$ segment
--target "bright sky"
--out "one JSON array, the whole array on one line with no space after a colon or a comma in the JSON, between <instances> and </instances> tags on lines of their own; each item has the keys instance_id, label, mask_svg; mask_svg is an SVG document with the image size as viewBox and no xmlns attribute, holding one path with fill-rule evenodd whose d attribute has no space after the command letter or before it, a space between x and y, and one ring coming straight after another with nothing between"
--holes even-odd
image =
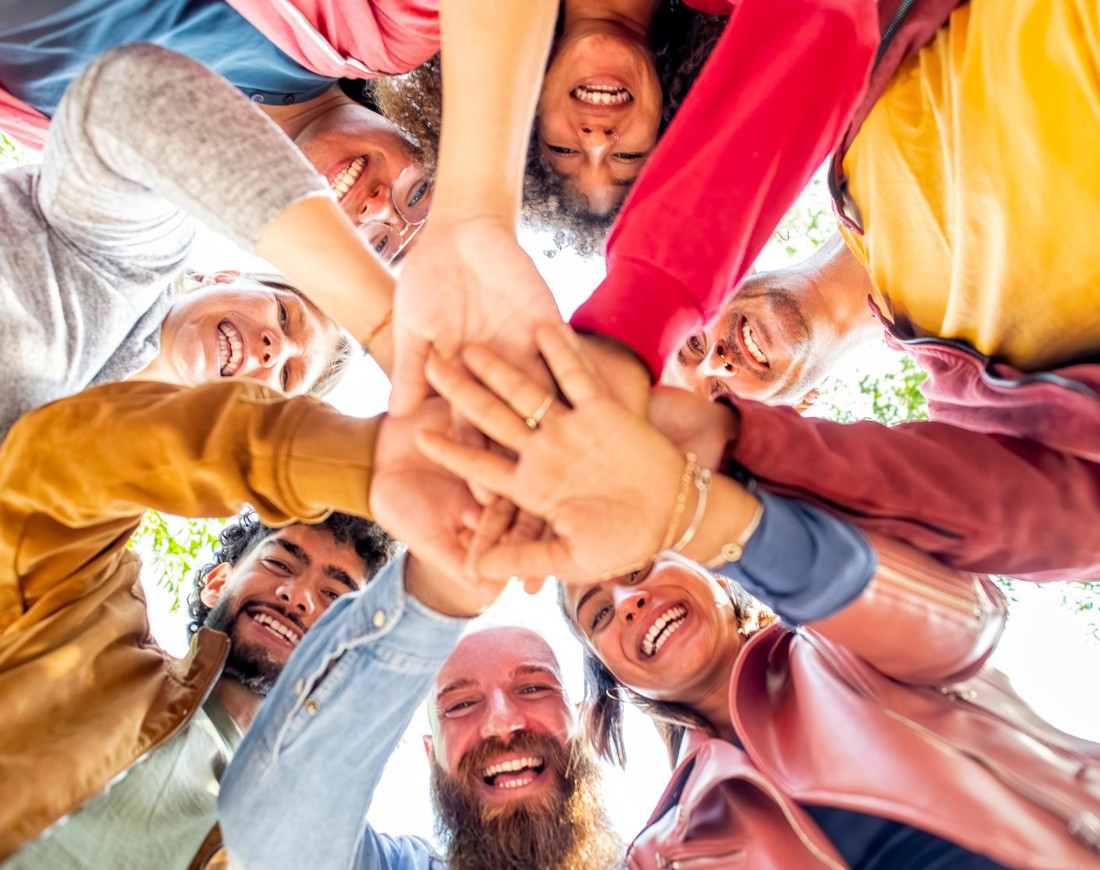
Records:
<instances>
[{"instance_id":1,"label":"bright sky","mask_svg":"<svg viewBox=\"0 0 1100 870\"><path fill-rule=\"evenodd\" d=\"M1100 741L1100 702L1092 676L1100 672L1100 643L1091 635L1089 620L1063 603L1061 587L1018 584L1009 627L991 663L1009 675L1018 691L1040 714L1068 732ZM427 719L421 707L385 771L368 817L378 831L432 837L433 821L428 794L428 770L421 738L428 730ZM636 713L627 718L628 770L605 770L605 797L610 816L625 839L631 838L644 824L663 789L669 772L664 749L647 721ZM551 589L532 599L513 587L480 622L527 625L546 636L560 658L573 699L581 698L580 649L559 615ZM567 316L590 293L603 275L602 260L586 261L566 251L550 259L541 254L547 246L538 236L530 235L523 240ZM345 413L367 416L384 410L389 389L387 381L370 361L363 361L330 398ZM179 614L168 615L164 590L150 588L150 608L156 635L176 653L182 649L183 621ZM881 371L890 366L894 355L883 345L849 361L849 368L837 377L855 384L861 372ZM204 240L196 268L225 268L227 263L248 263L248 257L217 240ZM781 244L772 243L758 261L759 268L773 268L791 260Z\"/></svg>"}]
</instances>

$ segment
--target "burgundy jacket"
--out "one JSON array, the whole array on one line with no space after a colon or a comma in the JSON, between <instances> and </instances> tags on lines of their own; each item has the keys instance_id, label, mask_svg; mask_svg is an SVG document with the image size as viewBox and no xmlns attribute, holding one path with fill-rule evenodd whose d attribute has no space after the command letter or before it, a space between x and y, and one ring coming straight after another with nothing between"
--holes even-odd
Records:
<instances>
[{"instance_id":1,"label":"burgundy jacket","mask_svg":"<svg viewBox=\"0 0 1100 870\"><path fill-rule=\"evenodd\" d=\"M905 547L876 537L880 568L864 594L846 610L810 628L795 630L776 624L750 637L734 665L728 704L742 748L697 732L688 735L676 770L648 825L629 849L626 865L634 870L675 867L763 870L848 867L800 804L832 806L893 819L928 832L1011 867L1056 870L1100 869L1100 746L1064 734L1035 716L999 673L982 667L998 639L1007 613L1003 594L986 578L956 573Z\"/></svg>"}]
</instances>

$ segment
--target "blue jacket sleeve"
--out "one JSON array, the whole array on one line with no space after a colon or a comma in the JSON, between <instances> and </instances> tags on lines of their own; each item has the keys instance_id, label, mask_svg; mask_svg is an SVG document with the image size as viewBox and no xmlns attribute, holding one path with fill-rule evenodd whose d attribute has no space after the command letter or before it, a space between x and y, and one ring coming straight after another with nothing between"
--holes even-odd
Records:
<instances>
[{"instance_id":1,"label":"blue jacket sleeve","mask_svg":"<svg viewBox=\"0 0 1100 870\"><path fill-rule=\"evenodd\" d=\"M800 501L757 492L764 507L761 522L745 547L742 558L718 568L719 574L738 583L748 592L769 606L789 624L796 625L821 620L841 610L857 598L873 577L877 562L875 551L865 537L853 526L813 506Z\"/></svg>"},{"instance_id":2,"label":"blue jacket sleeve","mask_svg":"<svg viewBox=\"0 0 1100 870\"><path fill-rule=\"evenodd\" d=\"M375 833L366 823L367 810L385 764L468 621L440 616L403 592L405 554L393 559L362 591L341 597L304 637L262 707L223 778L219 800L220 824L233 867L243 870L299 870L306 855L310 865L335 870L428 870L433 860L430 844L416 837L387 837Z\"/></svg>"}]
</instances>

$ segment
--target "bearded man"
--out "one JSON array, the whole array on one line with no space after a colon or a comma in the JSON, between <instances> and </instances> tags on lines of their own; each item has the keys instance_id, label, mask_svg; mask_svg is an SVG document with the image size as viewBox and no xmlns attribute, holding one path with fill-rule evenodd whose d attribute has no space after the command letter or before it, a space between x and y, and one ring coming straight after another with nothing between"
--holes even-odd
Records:
<instances>
[{"instance_id":1,"label":"bearded man","mask_svg":"<svg viewBox=\"0 0 1100 870\"><path fill-rule=\"evenodd\" d=\"M515 626L481 630L456 643L464 621L430 616L411 599L386 632L348 624L345 630L331 631L340 618L329 619L327 632L307 637L293 656L227 772L219 802L222 831L234 868L354 867L360 870L490 870L588 870L618 866L622 845L612 830L600 803L598 768L580 740L554 652L538 634ZM421 699L430 691L428 705L432 733L424 739L431 766L431 790L444 856L422 837L385 835L363 821L384 764Z\"/></svg>"}]
</instances>

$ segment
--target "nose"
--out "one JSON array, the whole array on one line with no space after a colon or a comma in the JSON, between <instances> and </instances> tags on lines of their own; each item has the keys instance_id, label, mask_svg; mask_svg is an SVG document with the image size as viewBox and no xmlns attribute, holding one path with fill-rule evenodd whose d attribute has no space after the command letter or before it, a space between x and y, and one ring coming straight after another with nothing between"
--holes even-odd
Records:
<instances>
[{"instance_id":1,"label":"nose","mask_svg":"<svg viewBox=\"0 0 1100 870\"><path fill-rule=\"evenodd\" d=\"M316 602L307 584L300 582L287 582L280 585L276 591L277 598L301 616L312 616L316 609Z\"/></svg>"},{"instance_id":2,"label":"nose","mask_svg":"<svg viewBox=\"0 0 1100 870\"><path fill-rule=\"evenodd\" d=\"M615 146L619 137L613 126L583 124L579 125L579 136L583 149L591 159L598 161Z\"/></svg>"},{"instance_id":3,"label":"nose","mask_svg":"<svg viewBox=\"0 0 1100 870\"><path fill-rule=\"evenodd\" d=\"M639 619L644 615L649 602L648 596L646 592L636 587L617 587L612 590L612 596L617 618L624 624L630 624Z\"/></svg>"},{"instance_id":4,"label":"nose","mask_svg":"<svg viewBox=\"0 0 1100 870\"><path fill-rule=\"evenodd\" d=\"M384 182L377 182L373 186L360 208L358 217L360 224L369 221L377 221L385 223L393 223L400 220L393 203L392 193L390 185Z\"/></svg>"},{"instance_id":5,"label":"nose","mask_svg":"<svg viewBox=\"0 0 1100 870\"><path fill-rule=\"evenodd\" d=\"M716 340L706 358L700 364L701 371L707 375L728 376L734 372L734 365L732 356L728 348L722 340Z\"/></svg>"},{"instance_id":6,"label":"nose","mask_svg":"<svg viewBox=\"0 0 1100 870\"><path fill-rule=\"evenodd\" d=\"M516 705L508 692L501 690L494 690L488 697L486 715L482 723L480 731L483 739L494 737L507 741L514 732L524 730L528 724L522 712Z\"/></svg>"},{"instance_id":7,"label":"nose","mask_svg":"<svg viewBox=\"0 0 1100 870\"><path fill-rule=\"evenodd\" d=\"M267 369L279 369L293 350L292 343L286 337L276 330L265 329L261 331L260 344L258 350L260 363Z\"/></svg>"}]
</instances>

